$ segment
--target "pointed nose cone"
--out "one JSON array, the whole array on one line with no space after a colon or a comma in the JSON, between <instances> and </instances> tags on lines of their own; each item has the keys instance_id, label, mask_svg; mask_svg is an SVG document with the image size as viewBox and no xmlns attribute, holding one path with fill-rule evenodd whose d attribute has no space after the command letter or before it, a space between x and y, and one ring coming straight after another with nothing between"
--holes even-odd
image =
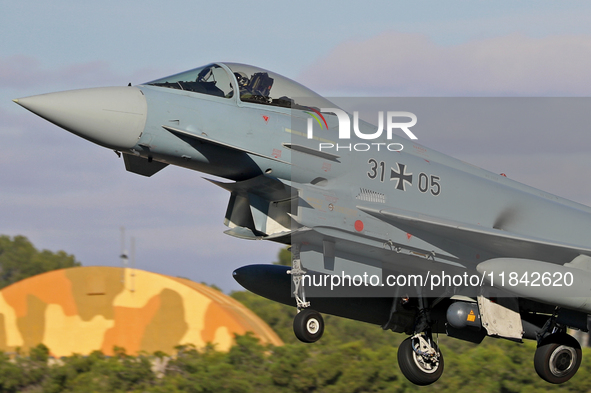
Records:
<instances>
[{"instance_id":1,"label":"pointed nose cone","mask_svg":"<svg viewBox=\"0 0 591 393\"><path fill-rule=\"evenodd\" d=\"M135 87L108 87L66 91L22 98L13 101L41 117L83 138L108 148L119 150L134 148L144 129L147 115L147 102L141 90Z\"/></svg>"}]
</instances>

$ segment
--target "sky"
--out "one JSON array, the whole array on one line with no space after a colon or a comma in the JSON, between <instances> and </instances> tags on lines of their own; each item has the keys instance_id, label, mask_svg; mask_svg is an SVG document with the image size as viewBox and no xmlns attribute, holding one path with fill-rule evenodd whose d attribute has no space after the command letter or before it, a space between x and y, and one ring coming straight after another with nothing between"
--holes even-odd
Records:
<instances>
[{"instance_id":1,"label":"sky","mask_svg":"<svg viewBox=\"0 0 591 393\"><path fill-rule=\"evenodd\" d=\"M232 270L245 264L274 262L280 246L270 242L240 240L224 235L223 217L230 194L204 180L200 173L170 166L149 179L129 173L114 153L76 137L17 106L11 99L77 88L138 84L216 61L232 61L256 65L287 76L326 96L500 97L579 97L576 103L584 106L591 90L591 6L587 1L445 1L372 1L348 4L338 1L316 2L235 1L215 2L189 1L37 1L20 2L0 0L0 235L26 235L38 249L65 250L86 265L120 266L120 226L136 241L136 267L217 285L227 292L240 289L231 277ZM470 133L449 126L423 131L419 138L422 144L497 173L587 205L591 205L590 159L591 135L587 127L556 121L556 132L539 132L535 126L501 126L496 131L476 125Z\"/></svg>"}]
</instances>

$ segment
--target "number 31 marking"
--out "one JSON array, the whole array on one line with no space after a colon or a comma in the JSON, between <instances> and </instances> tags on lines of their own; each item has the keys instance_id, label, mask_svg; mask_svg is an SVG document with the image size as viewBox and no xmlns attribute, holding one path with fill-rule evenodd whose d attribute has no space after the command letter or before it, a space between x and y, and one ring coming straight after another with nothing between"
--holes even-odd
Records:
<instances>
[{"instance_id":1,"label":"number 31 marking","mask_svg":"<svg viewBox=\"0 0 591 393\"><path fill-rule=\"evenodd\" d=\"M385 170L385 163L386 162L382 161L378 163L374 158L368 160L368 163L372 165L369 172L367 172L368 177L371 179L375 179L378 175L378 166L379 168L379 172L381 172L380 179L381 182L384 182Z\"/></svg>"}]
</instances>

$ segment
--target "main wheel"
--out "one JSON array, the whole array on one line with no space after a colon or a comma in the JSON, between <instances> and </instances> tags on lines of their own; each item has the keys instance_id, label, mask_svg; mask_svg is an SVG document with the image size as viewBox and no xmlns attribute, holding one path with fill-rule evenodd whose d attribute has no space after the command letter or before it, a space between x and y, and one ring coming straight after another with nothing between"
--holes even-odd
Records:
<instances>
[{"instance_id":1,"label":"main wheel","mask_svg":"<svg viewBox=\"0 0 591 393\"><path fill-rule=\"evenodd\" d=\"M322 337L324 329L324 322L320 313L311 309L303 309L294 317L293 325L294 333L299 340L306 343L312 343L317 341Z\"/></svg>"},{"instance_id":2,"label":"main wheel","mask_svg":"<svg viewBox=\"0 0 591 393\"><path fill-rule=\"evenodd\" d=\"M534 360L534 366L536 371L541 378L550 383L559 384L567 381L575 375L581 363L582 353L580 345L576 339L569 335L564 333L557 333L549 336L541 341L535 353Z\"/></svg>"},{"instance_id":3,"label":"main wheel","mask_svg":"<svg viewBox=\"0 0 591 393\"><path fill-rule=\"evenodd\" d=\"M442 375L444 368L444 359L437 345L433 341L432 345L437 355L433 356L422 355L418 352L424 352L426 348L421 348L420 341L418 338L409 337L402 342L399 347L397 356L400 369L404 376L412 383L423 386L431 384L437 381Z\"/></svg>"}]
</instances>

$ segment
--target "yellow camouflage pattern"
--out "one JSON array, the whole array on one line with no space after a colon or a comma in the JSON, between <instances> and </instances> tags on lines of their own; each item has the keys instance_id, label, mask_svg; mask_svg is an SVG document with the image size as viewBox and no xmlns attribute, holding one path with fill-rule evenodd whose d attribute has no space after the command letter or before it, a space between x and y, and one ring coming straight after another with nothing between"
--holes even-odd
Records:
<instances>
[{"instance_id":1,"label":"yellow camouflage pattern","mask_svg":"<svg viewBox=\"0 0 591 393\"><path fill-rule=\"evenodd\" d=\"M152 353L156 351L172 354L176 345L192 344L200 348L211 342L217 350L226 351L233 345L234 334L244 334L250 330L263 344L284 345L279 338L267 324L240 303L219 291L192 281L134 269L110 267L76 267L49 272L23 280L0 290L0 350L5 352L26 351L40 343L45 344L54 357L69 356L75 353L85 355L97 349L108 355L113 355L114 346L125 348L126 353L133 355L143 352Z\"/></svg>"}]
</instances>

